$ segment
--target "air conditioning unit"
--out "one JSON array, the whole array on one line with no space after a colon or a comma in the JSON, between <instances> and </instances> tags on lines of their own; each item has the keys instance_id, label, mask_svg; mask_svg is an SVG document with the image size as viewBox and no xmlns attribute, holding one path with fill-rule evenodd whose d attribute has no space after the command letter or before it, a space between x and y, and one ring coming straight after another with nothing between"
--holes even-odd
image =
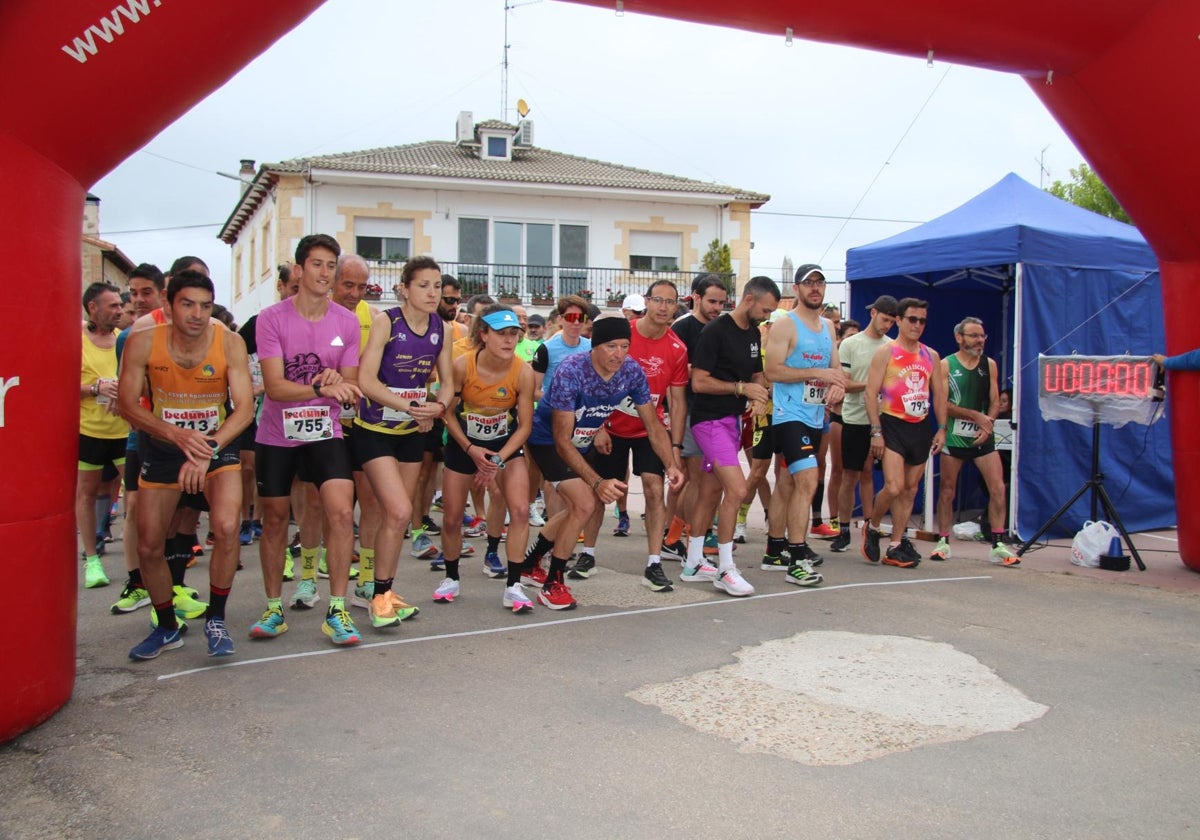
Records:
<instances>
[{"instance_id":1,"label":"air conditioning unit","mask_svg":"<svg viewBox=\"0 0 1200 840\"><path fill-rule=\"evenodd\" d=\"M471 143L475 142L473 113L469 111L461 111L458 116L456 124L456 143Z\"/></svg>"},{"instance_id":2,"label":"air conditioning unit","mask_svg":"<svg viewBox=\"0 0 1200 840\"><path fill-rule=\"evenodd\" d=\"M533 146L534 142L534 126L531 120L526 119L519 122L517 128L517 132L514 143L518 146Z\"/></svg>"}]
</instances>

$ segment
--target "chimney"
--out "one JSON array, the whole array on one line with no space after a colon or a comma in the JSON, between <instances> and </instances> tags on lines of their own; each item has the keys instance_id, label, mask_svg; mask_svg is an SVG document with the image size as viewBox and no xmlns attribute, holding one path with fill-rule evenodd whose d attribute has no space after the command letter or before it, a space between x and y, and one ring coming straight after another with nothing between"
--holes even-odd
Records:
<instances>
[{"instance_id":1,"label":"chimney","mask_svg":"<svg viewBox=\"0 0 1200 840\"><path fill-rule=\"evenodd\" d=\"M85 201L83 219L83 227L82 231L83 235L95 237L99 237L99 212L100 198L88 192Z\"/></svg>"},{"instance_id":2,"label":"chimney","mask_svg":"<svg viewBox=\"0 0 1200 840\"><path fill-rule=\"evenodd\" d=\"M255 162L253 159L240 159L239 178L247 185L252 181L256 173Z\"/></svg>"}]
</instances>

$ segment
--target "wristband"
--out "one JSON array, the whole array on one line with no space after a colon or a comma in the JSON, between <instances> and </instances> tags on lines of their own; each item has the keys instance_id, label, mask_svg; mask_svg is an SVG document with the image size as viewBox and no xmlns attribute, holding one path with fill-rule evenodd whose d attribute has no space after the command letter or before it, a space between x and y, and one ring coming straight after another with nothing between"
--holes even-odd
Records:
<instances>
[{"instance_id":1,"label":"wristband","mask_svg":"<svg viewBox=\"0 0 1200 840\"><path fill-rule=\"evenodd\" d=\"M682 451L685 447L682 443L673 443L672 446L674 448Z\"/></svg>"},{"instance_id":2,"label":"wristband","mask_svg":"<svg viewBox=\"0 0 1200 840\"><path fill-rule=\"evenodd\" d=\"M90 392L93 397L98 396L99 389L99 385L98 381L93 383L90 387Z\"/></svg>"},{"instance_id":3,"label":"wristband","mask_svg":"<svg viewBox=\"0 0 1200 840\"><path fill-rule=\"evenodd\" d=\"M321 392L322 384L319 382L313 382L312 386L314 393L317 397L321 397Z\"/></svg>"},{"instance_id":4,"label":"wristband","mask_svg":"<svg viewBox=\"0 0 1200 840\"><path fill-rule=\"evenodd\" d=\"M599 478L591 484L591 488L594 494L598 486L605 479Z\"/></svg>"}]
</instances>

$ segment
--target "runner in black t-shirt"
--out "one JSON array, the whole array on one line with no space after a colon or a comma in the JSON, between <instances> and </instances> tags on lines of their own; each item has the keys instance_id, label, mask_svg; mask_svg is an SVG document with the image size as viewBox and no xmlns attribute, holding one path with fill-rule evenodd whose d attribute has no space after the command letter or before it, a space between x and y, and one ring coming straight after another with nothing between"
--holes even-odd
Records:
<instances>
[{"instance_id":1,"label":"runner in black t-shirt","mask_svg":"<svg viewBox=\"0 0 1200 840\"><path fill-rule=\"evenodd\" d=\"M695 504L691 512L688 553L681 576L682 581L713 580L716 588L736 596L751 595L755 589L741 577L733 561L733 536L738 508L746 492L746 479L739 456L741 433L740 419L748 404L754 415L765 411L768 395L762 370L761 336L757 327L777 308L781 296L779 288L769 277L754 277L743 287L743 296L734 310L716 319L703 330L691 359L693 399L691 413L693 434L704 461ZM718 568L703 563L703 533L718 503Z\"/></svg>"}]
</instances>

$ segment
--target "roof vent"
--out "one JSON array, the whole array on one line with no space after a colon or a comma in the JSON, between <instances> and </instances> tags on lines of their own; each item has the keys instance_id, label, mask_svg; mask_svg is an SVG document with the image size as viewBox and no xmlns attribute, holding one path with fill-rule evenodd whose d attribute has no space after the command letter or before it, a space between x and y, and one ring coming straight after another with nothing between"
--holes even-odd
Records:
<instances>
[{"instance_id":1,"label":"roof vent","mask_svg":"<svg viewBox=\"0 0 1200 840\"><path fill-rule=\"evenodd\" d=\"M456 144L473 143L475 140L473 114L471 111L461 111L458 116L456 124Z\"/></svg>"}]
</instances>

